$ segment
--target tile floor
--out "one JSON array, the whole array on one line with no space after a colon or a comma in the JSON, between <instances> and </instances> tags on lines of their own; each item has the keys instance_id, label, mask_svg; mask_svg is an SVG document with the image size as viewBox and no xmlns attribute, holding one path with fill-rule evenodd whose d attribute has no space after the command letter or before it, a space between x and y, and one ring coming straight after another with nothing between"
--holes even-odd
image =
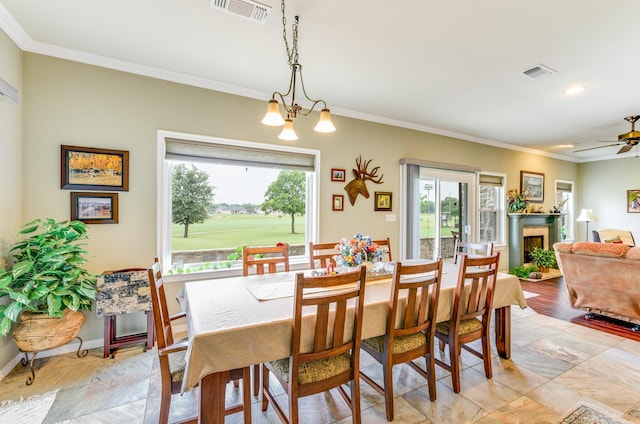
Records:
<instances>
[{"instance_id":1,"label":"tile floor","mask_svg":"<svg viewBox=\"0 0 640 424\"><path fill-rule=\"evenodd\" d=\"M448 373L437 367L437 401L429 402L425 382L405 364L394 369L396 400L395 423L556 423L579 401L586 401L632 423L640 423L640 343L537 314L531 309L520 310L514 307L512 311L512 356L509 361L493 356L493 379L486 380L480 360L463 351L462 392L453 394ZM36 360L36 381L30 386L25 386L28 370L19 364L0 384L0 400L15 399L58 389L57 397L44 423L156 423L159 400L159 375L155 350L143 353L141 348L133 347L118 352L114 359L103 359L101 349L91 350L86 358L78 358L73 354ZM302 423L351 423L350 412L337 393L312 396L301 400ZM368 424L385 423L384 400L362 381L362 421ZM196 404L196 392L173 398L171 420L177 420L193 412ZM252 411L253 423L280 423L270 407L266 413L261 413L258 399L254 399ZM381 377L381 368L370 358L363 354L362 365L370 375ZM227 418L226 423L242 423L241 413ZM229 386L227 397L234 398L239 395Z\"/></svg>"}]
</instances>

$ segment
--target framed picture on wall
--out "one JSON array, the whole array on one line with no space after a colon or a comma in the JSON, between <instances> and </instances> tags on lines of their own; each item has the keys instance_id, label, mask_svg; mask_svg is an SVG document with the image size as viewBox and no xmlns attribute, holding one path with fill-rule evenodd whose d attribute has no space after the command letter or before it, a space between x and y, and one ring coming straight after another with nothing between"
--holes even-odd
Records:
<instances>
[{"instance_id":1,"label":"framed picture on wall","mask_svg":"<svg viewBox=\"0 0 640 424\"><path fill-rule=\"evenodd\" d=\"M78 192L71 192L71 220L79 220L87 224L113 224L118 223L118 193Z\"/></svg>"},{"instance_id":2,"label":"framed picture on wall","mask_svg":"<svg viewBox=\"0 0 640 424\"><path fill-rule=\"evenodd\" d=\"M129 191L129 152L125 151L105 149L61 145L61 188L74 190L119 191Z\"/></svg>"},{"instance_id":3,"label":"framed picture on wall","mask_svg":"<svg viewBox=\"0 0 640 424\"><path fill-rule=\"evenodd\" d=\"M332 204L332 210L335 211L343 211L344 209L344 195L333 195Z\"/></svg>"},{"instance_id":4,"label":"framed picture on wall","mask_svg":"<svg viewBox=\"0 0 640 424\"><path fill-rule=\"evenodd\" d=\"M375 201L374 208L375 211L392 211L392 192L375 192L375 196L374 201Z\"/></svg>"},{"instance_id":5,"label":"framed picture on wall","mask_svg":"<svg viewBox=\"0 0 640 424\"><path fill-rule=\"evenodd\" d=\"M627 213L640 213L640 189L633 190L627 190Z\"/></svg>"},{"instance_id":6,"label":"framed picture on wall","mask_svg":"<svg viewBox=\"0 0 640 424\"><path fill-rule=\"evenodd\" d=\"M523 193L527 201L531 203L544 203L544 174L530 171L521 171L520 173L521 193Z\"/></svg>"},{"instance_id":7,"label":"framed picture on wall","mask_svg":"<svg viewBox=\"0 0 640 424\"><path fill-rule=\"evenodd\" d=\"M331 171L331 181L344 182L345 180L345 170L343 169L338 169L332 168Z\"/></svg>"}]
</instances>

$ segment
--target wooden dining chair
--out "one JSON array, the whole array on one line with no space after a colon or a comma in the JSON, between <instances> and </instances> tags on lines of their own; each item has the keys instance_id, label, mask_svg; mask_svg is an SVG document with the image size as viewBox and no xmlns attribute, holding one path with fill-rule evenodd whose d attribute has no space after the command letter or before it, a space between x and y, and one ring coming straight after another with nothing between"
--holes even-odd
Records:
<instances>
[{"instance_id":1,"label":"wooden dining chair","mask_svg":"<svg viewBox=\"0 0 640 424\"><path fill-rule=\"evenodd\" d=\"M168 423L172 394L181 393L182 381L186 365L185 357L188 344L188 340L174 341L171 322L176 319L185 317L187 313L183 312L169 316L160 264L157 259L148 269L153 314L155 322L155 330L161 377L161 400L158 423L163 424ZM241 368L230 371L230 379L242 379L242 389L243 403L229 407L224 411L227 416L244 410L244 424L251 424L250 367ZM197 423L199 417L195 417L180 423ZM219 396L226 396L222 392Z\"/></svg>"},{"instance_id":2,"label":"wooden dining chair","mask_svg":"<svg viewBox=\"0 0 640 424\"><path fill-rule=\"evenodd\" d=\"M388 421L394 420L393 365L406 363L428 381L430 401L436 400L436 384L434 358L434 340L438 301L441 281L443 260L439 257L438 261L419 264L405 264L398 262L394 266L393 282L388 310L385 335L362 340L361 347L383 366L383 387L361 371L359 376L385 398L386 416ZM422 368L412 360L425 357L426 369Z\"/></svg>"},{"instance_id":3,"label":"wooden dining chair","mask_svg":"<svg viewBox=\"0 0 640 424\"><path fill-rule=\"evenodd\" d=\"M315 269L317 265L321 269L326 269L330 262L335 266L336 264L334 257L339 252L335 249L336 243L317 243L309 242L309 248L310 268Z\"/></svg>"},{"instance_id":4,"label":"wooden dining chair","mask_svg":"<svg viewBox=\"0 0 640 424\"><path fill-rule=\"evenodd\" d=\"M262 410L266 411L270 401L276 413L284 423L299 424L298 402L299 398L327 391L335 387L352 410L352 423L360 423L360 400L359 365L366 268L362 267L357 271L318 277L306 277L301 273L296 274L294 300L291 357L263 364ZM271 371L288 396L288 418L269 386L269 375ZM350 384L350 395L344 390L343 384ZM319 291L307 291L307 289L327 289Z\"/></svg>"},{"instance_id":5,"label":"wooden dining chair","mask_svg":"<svg viewBox=\"0 0 640 424\"><path fill-rule=\"evenodd\" d=\"M444 352L444 346L448 343L450 360L449 365L440 359L436 358L435 363L451 372L454 393L460 392L460 354L462 348L483 360L486 378L492 378L490 338L490 326L492 303L495 281L497 276L500 252L490 256L474 258L462 254L457 283L450 320L436 324L435 336L439 341L440 352ZM482 353L466 344L481 339Z\"/></svg>"},{"instance_id":6,"label":"wooden dining chair","mask_svg":"<svg viewBox=\"0 0 640 424\"><path fill-rule=\"evenodd\" d=\"M272 246L264 246L250 247L243 244L242 260L243 258L243 276L249 275L249 268L255 267L255 272L260 275L266 273L274 273L278 271L278 265L282 264L284 271L289 271L289 245L285 243Z\"/></svg>"},{"instance_id":7,"label":"wooden dining chair","mask_svg":"<svg viewBox=\"0 0 640 424\"><path fill-rule=\"evenodd\" d=\"M386 239L376 240L371 241L381 247L386 247L387 249L387 256L382 258L383 261L392 261L391 247L390 243L390 239L387 237Z\"/></svg>"},{"instance_id":8,"label":"wooden dining chair","mask_svg":"<svg viewBox=\"0 0 640 424\"><path fill-rule=\"evenodd\" d=\"M473 257L486 256L491 256L493 253L493 243L479 243L463 242L457 239L454 249L454 263L457 264L458 256L469 255Z\"/></svg>"},{"instance_id":9,"label":"wooden dining chair","mask_svg":"<svg viewBox=\"0 0 640 424\"><path fill-rule=\"evenodd\" d=\"M261 275L265 273L273 273L278 272L278 264L283 264L283 271L287 272L290 270L289 263L289 244L280 244L273 246L263 246L251 247L243 244L242 258L243 262L243 275L248 277L250 268L255 266L255 271L257 275ZM255 364L252 369L253 375L253 395L258 397L260 386L259 378L260 374L259 364Z\"/></svg>"}]
</instances>

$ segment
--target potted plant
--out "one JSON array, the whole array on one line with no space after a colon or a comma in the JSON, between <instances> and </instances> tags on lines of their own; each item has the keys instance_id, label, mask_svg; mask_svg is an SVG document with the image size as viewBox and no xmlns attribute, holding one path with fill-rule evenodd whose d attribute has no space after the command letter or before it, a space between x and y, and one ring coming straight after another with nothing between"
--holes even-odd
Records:
<instances>
[{"instance_id":1,"label":"potted plant","mask_svg":"<svg viewBox=\"0 0 640 424\"><path fill-rule=\"evenodd\" d=\"M14 340L22 351L30 352L48 349L65 344L77 336L84 319L81 310L90 310L96 294L96 276L88 272L82 265L87 261L83 255L88 254L80 242L88 238L86 224L80 221L57 221L51 218L34 220L25 225L17 235L26 237L14 243L10 250L13 254L14 264L11 270L0 269L0 298L5 296L9 297L8 304L0 306L0 335L4 336L8 334L13 323L17 323L13 331Z\"/></svg>"},{"instance_id":2,"label":"potted plant","mask_svg":"<svg viewBox=\"0 0 640 424\"><path fill-rule=\"evenodd\" d=\"M549 272L549 269L556 266L556 259L555 254L553 250L547 250L537 247L535 247L530 253L530 259L534 262L541 272Z\"/></svg>"}]
</instances>

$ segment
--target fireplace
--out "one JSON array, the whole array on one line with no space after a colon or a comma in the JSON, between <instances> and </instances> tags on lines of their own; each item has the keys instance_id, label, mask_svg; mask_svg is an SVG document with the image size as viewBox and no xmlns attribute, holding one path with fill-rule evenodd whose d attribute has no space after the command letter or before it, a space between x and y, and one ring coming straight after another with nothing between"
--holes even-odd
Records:
<instances>
[{"instance_id":1,"label":"fireplace","mask_svg":"<svg viewBox=\"0 0 640 424\"><path fill-rule=\"evenodd\" d=\"M538 247L548 250L553 247L553 244L560 240L559 222L560 214L508 214L509 220L509 269L512 269L530 261L529 255L533 248Z\"/></svg>"}]
</instances>

